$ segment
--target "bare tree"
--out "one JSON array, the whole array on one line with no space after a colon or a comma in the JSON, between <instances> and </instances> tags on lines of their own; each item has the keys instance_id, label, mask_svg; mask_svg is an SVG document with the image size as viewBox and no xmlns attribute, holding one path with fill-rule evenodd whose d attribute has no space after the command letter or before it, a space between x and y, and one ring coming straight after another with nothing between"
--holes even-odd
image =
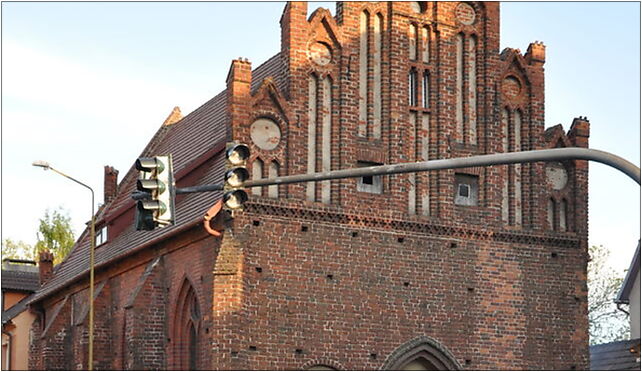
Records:
<instances>
[{"instance_id":1,"label":"bare tree","mask_svg":"<svg viewBox=\"0 0 642 372\"><path fill-rule=\"evenodd\" d=\"M591 246L589 249L590 260L588 264L588 283L589 293L588 297L589 307L589 340L591 345L599 344L628 339L630 331L627 315L621 311L617 309L614 300L622 284L624 276L624 272L620 273L616 272L607 262L609 255L609 250L601 246Z\"/></svg>"}]
</instances>

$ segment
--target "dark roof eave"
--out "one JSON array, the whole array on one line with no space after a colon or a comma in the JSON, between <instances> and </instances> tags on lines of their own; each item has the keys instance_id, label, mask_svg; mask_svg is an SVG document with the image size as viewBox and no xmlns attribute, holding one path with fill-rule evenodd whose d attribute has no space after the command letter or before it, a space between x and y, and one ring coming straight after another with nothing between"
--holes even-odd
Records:
<instances>
[{"instance_id":1,"label":"dark roof eave","mask_svg":"<svg viewBox=\"0 0 642 372\"><path fill-rule=\"evenodd\" d=\"M639 241L636 250L625 278L616 298L615 298L614 302L617 303L629 304L629 296L635 281L639 274L640 266L640 239Z\"/></svg>"},{"instance_id":2,"label":"dark roof eave","mask_svg":"<svg viewBox=\"0 0 642 372\"><path fill-rule=\"evenodd\" d=\"M30 301L33 295L24 298L5 311L2 311L2 324L3 326L7 324L11 323L11 320L23 312L26 311Z\"/></svg>"},{"instance_id":3,"label":"dark roof eave","mask_svg":"<svg viewBox=\"0 0 642 372\"><path fill-rule=\"evenodd\" d=\"M111 258L101 263L94 266L94 270L100 269L114 262L130 256L161 242L162 241L192 228L203 221L202 217L198 218L188 222L166 234L160 235L153 239L133 249L126 251L122 254ZM89 275L89 269L87 269L58 286L53 288L47 292L41 294L36 292L30 300L25 304L28 306L32 306L50 297L62 289L67 287L81 278Z\"/></svg>"}]
</instances>

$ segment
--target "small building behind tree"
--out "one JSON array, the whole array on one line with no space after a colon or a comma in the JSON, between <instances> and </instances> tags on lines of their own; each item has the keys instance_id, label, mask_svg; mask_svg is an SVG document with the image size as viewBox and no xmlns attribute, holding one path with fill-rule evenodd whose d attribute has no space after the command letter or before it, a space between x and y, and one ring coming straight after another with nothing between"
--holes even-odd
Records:
<instances>
[{"instance_id":1,"label":"small building behind tree","mask_svg":"<svg viewBox=\"0 0 642 372\"><path fill-rule=\"evenodd\" d=\"M32 325L36 315L29 311L27 304L33 293L37 291L43 281L52 270L53 258L45 252L41 257L38 267L35 261L19 259L3 259L1 272L2 304L2 370L28 370L30 334Z\"/></svg>"}]
</instances>

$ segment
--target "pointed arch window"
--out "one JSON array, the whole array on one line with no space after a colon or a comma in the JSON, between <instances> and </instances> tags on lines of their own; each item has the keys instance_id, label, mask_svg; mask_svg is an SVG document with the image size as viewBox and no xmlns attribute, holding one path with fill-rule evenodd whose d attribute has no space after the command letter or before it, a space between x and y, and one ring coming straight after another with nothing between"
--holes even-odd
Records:
<instances>
[{"instance_id":1,"label":"pointed arch window","mask_svg":"<svg viewBox=\"0 0 642 372\"><path fill-rule=\"evenodd\" d=\"M549 198L548 202L547 213L547 219L548 225L550 230L554 230L554 220L556 205L555 201L553 198Z\"/></svg>"},{"instance_id":2,"label":"pointed arch window","mask_svg":"<svg viewBox=\"0 0 642 372\"><path fill-rule=\"evenodd\" d=\"M369 56L370 52L369 47L370 14L364 10L360 15L360 31L359 54L359 121L358 136L367 137L368 105L368 82L369 60Z\"/></svg>"},{"instance_id":3,"label":"pointed arch window","mask_svg":"<svg viewBox=\"0 0 642 372\"><path fill-rule=\"evenodd\" d=\"M456 105L455 109L456 133L460 142L464 142L464 38L463 34L460 33L455 36L456 54L456 71L455 75L456 85Z\"/></svg>"},{"instance_id":4,"label":"pointed arch window","mask_svg":"<svg viewBox=\"0 0 642 372\"><path fill-rule=\"evenodd\" d=\"M560 203L559 220L560 231L564 232L567 231L567 203L566 199L562 199Z\"/></svg>"},{"instance_id":5,"label":"pointed arch window","mask_svg":"<svg viewBox=\"0 0 642 372\"><path fill-rule=\"evenodd\" d=\"M471 35L468 39L468 52L467 57L468 61L466 67L468 71L467 83L468 87L467 101L468 105L468 133L469 137L468 140L471 144L477 144L477 69L476 65L477 55L477 39L475 35Z\"/></svg>"},{"instance_id":6,"label":"pointed arch window","mask_svg":"<svg viewBox=\"0 0 642 372\"><path fill-rule=\"evenodd\" d=\"M430 31L427 25L421 28L421 35L422 35L421 39L422 61L422 62L427 63L429 62L430 58Z\"/></svg>"},{"instance_id":7,"label":"pointed arch window","mask_svg":"<svg viewBox=\"0 0 642 372\"><path fill-rule=\"evenodd\" d=\"M332 124L332 82L331 77L327 76L322 79L322 100L321 127L322 131L321 136L321 168L323 172L327 172L331 170L332 158L331 152ZM321 181L321 203L330 204L331 200L331 183L330 179L325 181Z\"/></svg>"},{"instance_id":8,"label":"pointed arch window","mask_svg":"<svg viewBox=\"0 0 642 372\"><path fill-rule=\"evenodd\" d=\"M373 102L373 112L372 133L372 137L376 139L381 138L382 106L382 54L383 44L382 31L384 27L384 23L383 14L377 13L374 19L374 27L373 31L374 35L373 71L373 94L372 98Z\"/></svg>"},{"instance_id":9,"label":"pointed arch window","mask_svg":"<svg viewBox=\"0 0 642 372\"><path fill-rule=\"evenodd\" d=\"M263 170L263 161L259 158L257 158L253 161L252 166L252 180L258 180L262 178ZM251 191L253 195L261 196L262 194L262 187L252 187Z\"/></svg>"},{"instance_id":10,"label":"pointed arch window","mask_svg":"<svg viewBox=\"0 0 642 372\"><path fill-rule=\"evenodd\" d=\"M278 177L279 173L279 166L278 162L274 161L272 161L269 166L268 173L268 178L274 178ZM272 186L268 186L268 196L271 198L278 198L278 185L270 185Z\"/></svg>"},{"instance_id":11,"label":"pointed arch window","mask_svg":"<svg viewBox=\"0 0 642 372\"><path fill-rule=\"evenodd\" d=\"M317 93L318 85L317 78L314 74L309 76L308 95L308 143L307 166L307 173L316 173L316 138L317 116L317 109L318 101ZM310 201L315 201L315 182L308 182L306 185L306 199Z\"/></svg>"},{"instance_id":12,"label":"pointed arch window","mask_svg":"<svg viewBox=\"0 0 642 372\"><path fill-rule=\"evenodd\" d=\"M199 332L202 316L197 296L193 287L189 281L185 279L177 297L175 316L173 326L173 335L172 339L175 370L195 370L199 368Z\"/></svg>"},{"instance_id":13,"label":"pointed arch window","mask_svg":"<svg viewBox=\"0 0 642 372\"><path fill-rule=\"evenodd\" d=\"M409 59L412 60L416 60L417 58L417 38L418 32L417 27L415 24L411 24L409 28Z\"/></svg>"},{"instance_id":14,"label":"pointed arch window","mask_svg":"<svg viewBox=\"0 0 642 372\"><path fill-rule=\"evenodd\" d=\"M522 164L515 164L514 166L514 207L515 225L520 226L523 224L522 195ZM521 111L519 109L514 112L514 144L513 151L521 151L522 149L521 145L522 117Z\"/></svg>"},{"instance_id":15,"label":"pointed arch window","mask_svg":"<svg viewBox=\"0 0 642 372\"><path fill-rule=\"evenodd\" d=\"M503 167L502 197L502 206L501 210L502 214L502 221L507 224L509 223L510 209L509 182L511 172L508 164ZM502 136L502 148L503 152L509 152L509 118L510 114L507 108L503 108L501 116Z\"/></svg>"}]
</instances>

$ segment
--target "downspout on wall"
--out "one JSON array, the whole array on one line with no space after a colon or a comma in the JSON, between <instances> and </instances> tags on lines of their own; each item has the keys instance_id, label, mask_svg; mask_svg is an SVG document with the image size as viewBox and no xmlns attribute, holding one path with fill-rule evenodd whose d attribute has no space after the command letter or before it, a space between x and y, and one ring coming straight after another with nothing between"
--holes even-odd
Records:
<instances>
[{"instance_id":1,"label":"downspout on wall","mask_svg":"<svg viewBox=\"0 0 642 372\"><path fill-rule=\"evenodd\" d=\"M11 370L11 359L12 339L12 335L10 332L6 331L3 330L2 333L6 335L7 335L8 339L7 344L7 348L6 363L5 370Z\"/></svg>"}]
</instances>

